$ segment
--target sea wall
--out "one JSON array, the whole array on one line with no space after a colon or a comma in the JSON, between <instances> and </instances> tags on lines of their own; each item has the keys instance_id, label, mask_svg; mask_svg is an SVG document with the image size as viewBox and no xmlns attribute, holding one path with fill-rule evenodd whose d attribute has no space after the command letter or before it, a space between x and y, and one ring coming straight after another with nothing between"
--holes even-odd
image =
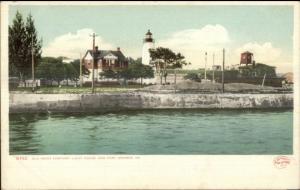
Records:
<instances>
[{"instance_id":1,"label":"sea wall","mask_svg":"<svg viewBox=\"0 0 300 190\"><path fill-rule=\"evenodd\" d=\"M293 108L293 94L228 94L230 93L219 94L157 94L142 92L132 92L130 93L112 93L90 94L10 94L9 99L10 113L27 112L45 112L49 111L54 112L99 112L134 109L168 109L201 108L205 109L210 108L212 109L217 108Z\"/></svg>"}]
</instances>

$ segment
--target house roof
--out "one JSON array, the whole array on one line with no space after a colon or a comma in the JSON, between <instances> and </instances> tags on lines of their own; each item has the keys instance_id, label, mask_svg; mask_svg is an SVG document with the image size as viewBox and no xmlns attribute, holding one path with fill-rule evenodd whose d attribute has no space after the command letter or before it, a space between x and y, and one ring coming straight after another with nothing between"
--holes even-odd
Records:
<instances>
[{"instance_id":1,"label":"house roof","mask_svg":"<svg viewBox=\"0 0 300 190\"><path fill-rule=\"evenodd\" d=\"M289 73L285 73L282 77L283 77L289 82L293 82L293 73L291 72L287 72Z\"/></svg>"},{"instance_id":2,"label":"house roof","mask_svg":"<svg viewBox=\"0 0 300 190\"><path fill-rule=\"evenodd\" d=\"M254 54L248 51L246 51L241 54L249 54L253 55Z\"/></svg>"},{"instance_id":3,"label":"house roof","mask_svg":"<svg viewBox=\"0 0 300 190\"><path fill-rule=\"evenodd\" d=\"M95 59L97 60L102 58L106 56L107 55L112 54L117 57L118 57L118 60L122 61L126 61L126 58L121 51L109 50L96 50L95 55ZM89 52L92 56L92 50L88 50L85 55L84 57L86 57L86 56Z\"/></svg>"}]
</instances>

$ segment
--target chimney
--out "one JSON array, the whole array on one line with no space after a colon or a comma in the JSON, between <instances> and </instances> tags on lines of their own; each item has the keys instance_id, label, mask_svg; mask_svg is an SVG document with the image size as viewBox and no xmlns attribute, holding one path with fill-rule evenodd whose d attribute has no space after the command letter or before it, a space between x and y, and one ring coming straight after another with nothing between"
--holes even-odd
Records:
<instances>
[{"instance_id":1,"label":"chimney","mask_svg":"<svg viewBox=\"0 0 300 190\"><path fill-rule=\"evenodd\" d=\"M117 47L117 51L120 51L120 47Z\"/></svg>"}]
</instances>

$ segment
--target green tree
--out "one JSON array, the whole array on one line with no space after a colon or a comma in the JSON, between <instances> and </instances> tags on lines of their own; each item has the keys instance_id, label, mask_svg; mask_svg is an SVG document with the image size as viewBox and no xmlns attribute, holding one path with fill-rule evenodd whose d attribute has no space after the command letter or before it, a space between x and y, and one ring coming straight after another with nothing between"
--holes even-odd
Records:
<instances>
[{"instance_id":1,"label":"green tree","mask_svg":"<svg viewBox=\"0 0 300 190\"><path fill-rule=\"evenodd\" d=\"M39 40L37 34L32 16L29 14L26 20L26 23L24 23L22 15L18 12L17 12L13 21L13 23L9 28L9 74L12 76L19 76L20 80L24 80L27 78L31 77L32 65L32 49L33 51L33 57L35 65L34 64L35 69L38 66L41 55L42 39Z\"/></svg>"},{"instance_id":2,"label":"green tree","mask_svg":"<svg viewBox=\"0 0 300 190\"><path fill-rule=\"evenodd\" d=\"M127 69L123 75L124 76L131 79L140 79L140 83L142 87L143 81L143 79L152 78L154 77L154 71L152 67L152 66L142 64L142 58L132 59L134 58L128 58L129 65Z\"/></svg>"},{"instance_id":3,"label":"green tree","mask_svg":"<svg viewBox=\"0 0 300 190\"><path fill-rule=\"evenodd\" d=\"M143 83L143 79L152 78L154 77L154 71L152 67L148 65L144 65L143 64L140 78L141 80L141 87Z\"/></svg>"},{"instance_id":4,"label":"green tree","mask_svg":"<svg viewBox=\"0 0 300 190\"><path fill-rule=\"evenodd\" d=\"M47 62L41 62L43 63L39 64L36 70L36 76L41 79L45 79L46 80L51 81L51 85L52 87L53 78L55 78L51 75L54 75L50 72L51 70L51 63Z\"/></svg>"},{"instance_id":5,"label":"green tree","mask_svg":"<svg viewBox=\"0 0 300 190\"><path fill-rule=\"evenodd\" d=\"M127 58L127 59L129 66L130 64L134 64L138 63L142 64L142 58L140 57L136 59L135 59L131 57Z\"/></svg>"},{"instance_id":6,"label":"green tree","mask_svg":"<svg viewBox=\"0 0 300 190\"><path fill-rule=\"evenodd\" d=\"M149 50L150 52L150 56L152 61L152 65L153 63L155 67L157 72L159 73L160 78L160 82L162 85L162 78L164 77L166 84L166 79L168 74L167 71L167 69L173 68L172 69L178 68L182 68L182 66L187 64L184 59L185 58L182 54L178 53L177 54L168 48L158 47L159 48Z\"/></svg>"},{"instance_id":7,"label":"green tree","mask_svg":"<svg viewBox=\"0 0 300 190\"><path fill-rule=\"evenodd\" d=\"M265 64L259 63L254 64L256 65L247 66L243 66L239 68L240 76L243 77L263 77L266 73L266 77L276 77L276 72L275 67L270 66Z\"/></svg>"},{"instance_id":8,"label":"green tree","mask_svg":"<svg viewBox=\"0 0 300 190\"><path fill-rule=\"evenodd\" d=\"M50 71L53 75L54 80L57 81L58 85L60 85L60 82L65 79L65 68L63 63L61 62L56 62L55 64L54 62L50 70Z\"/></svg>"},{"instance_id":9,"label":"green tree","mask_svg":"<svg viewBox=\"0 0 300 190\"><path fill-rule=\"evenodd\" d=\"M194 72L189 72L191 73L187 73L184 77L184 79L187 79L198 82L201 82L201 77L199 77L199 74Z\"/></svg>"},{"instance_id":10,"label":"green tree","mask_svg":"<svg viewBox=\"0 0 300 190\"><path fill-rule=\"evenodd\" d=\"M128 67L128 68L122 70L117 72L117 77L118 79L122 78L123 79L123 83L126 87L127 83L127 80L134 79L136 79L136 76L133 69L129 66Z\"/></svg>"},{"instance_id":11,"label":"green tree","mask_svg":"<svg viewBox=\"0 0 300 190\"><path fill-rule=\"evenodd\" d=\"M129 61L129 65L127 68L120 70L115 71L110 69L104 71L100 73L100 76L103 78L119 79L123 79L123 83L126 84L127 82L127 80L136 79L140 79L142 85L143 78L153 78L154 76L154 72L151 66L145 65L142 64L141 58L133 59L134 58L129 58L128 61Z\"/></svg>"},{"instance_id":12,"label":"green tree","mask_svg":"<svg viewBox=\"0 0 300 190\"><path fill-rule=\"evenodd\" d=\"M68 63L64 63L63 66L64 64L65 78L67 81L67 87L69 83L68 82L69 80L74 81L75 81L75 82L77 86L77 82L79 79L79 74L72 64Z\"/></svg>"},{"instance_id":13,"label":"green tree","mask_svg":"<svg viewBox=\"0 0 300 190\"><path fill-rule=\"evenodd\" d=\"M53 81L57 81L58 85L60 85L60 83L65 77L65 73L66 73L64 65L61 58L45 57L43 57L41 61L41 63L37 68L37 75L39 78L46 79L51 81L51 86Z\"/></svg>"},{"instance_id":14,"label":"green tree","mask_svg":"<svg viewBox=\"0 0 300 190\"><path fill-rule=\"evenodd\" d=\"M9 26L9 32L8 36L9 40L9 75L11 76L15 75L16 76L21 75L18 77L22 78L22 73L17 70L22 70L24 54L24 49L26 33L25 26L22 15L18 12L17 12L14 19L13 20L12 26Z\"/></svg>"},{"instance_id":15,"label":"green tree","mask_svg":"<svg viewBox=\"0 0 300 190\"><path fill-rule=\"evenodd\" d=\"M105 70L103 71L99 74L101 78L113 79L117 78L117 73L111 69L107 69L109 70Z\"/></svg>"},{"instance_id":16,"label":"green tree","mask_svg":"<svg viewBox=\"0 0 300 190\"><path fill-rule=\"evenodd\" d=\"M76 70L79 75L80 75L80 61L81 60L77 59L69 63L72 64L73 66ZM82 74L85 75L89 75L90 73L90 72L83 64L82 67Z\"/></svg>"},{"instance_id":17,"label":"green tree","mask_svg":"<svg viewBox=\"0 0 300 190\"><path fill-rule=\"evenodd\" d=\"M143 65L142 63L137 62L132 64L127 68L131 71L128 73L131 73L131 78L136 79L140 79L140 83L142 87L143 81L143 79L152 78L154 77L154 71L151 66L147 65Z\"/></svg>"},{"instance_id":18,"label":"green tree","mask_svg":"<svg viewBox=\"0 0 300 190\"><path fill-rule=\"evenodd\" d=\"M180 53L177 53L175 57L175 59L173 65L169 66L173 69L174 69L174 76L175 74L174 81L175 79L174 83L176 84L177 74L177 69L180 68L180 69L184 66L182 65L187 65L191 63L187 63L184 59L186 58ZM166 83L166 78L165 81Z\"/></svg>"}]
</instances>

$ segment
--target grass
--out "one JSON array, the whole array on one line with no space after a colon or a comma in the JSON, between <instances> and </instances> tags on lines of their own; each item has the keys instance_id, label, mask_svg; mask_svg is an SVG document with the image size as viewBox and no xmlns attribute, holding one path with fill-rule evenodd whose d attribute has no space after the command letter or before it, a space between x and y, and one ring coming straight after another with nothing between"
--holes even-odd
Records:
<instances>
[{"instance_id":1,"label":"grass","mask_svg":"<svg viewBox=\"0 0 300 190\"><path fill-rule=\"evenodd\" d=\"M41 94L62 94L66 93L75 94L80 94L85 93L87 94L92 93L92 88L90 87L82 87L64 86L60 87L54 86L52 87L40 87L37 89L36 89L34 93ZM126 87L95 87L95 93L106 92L126 92L135 90L141 88L139 85L129 85ZM18 87L18 88L10 90L11 93L30 93L32 92L32 88L30 88Z\"/></svg>"}]
</instances>

